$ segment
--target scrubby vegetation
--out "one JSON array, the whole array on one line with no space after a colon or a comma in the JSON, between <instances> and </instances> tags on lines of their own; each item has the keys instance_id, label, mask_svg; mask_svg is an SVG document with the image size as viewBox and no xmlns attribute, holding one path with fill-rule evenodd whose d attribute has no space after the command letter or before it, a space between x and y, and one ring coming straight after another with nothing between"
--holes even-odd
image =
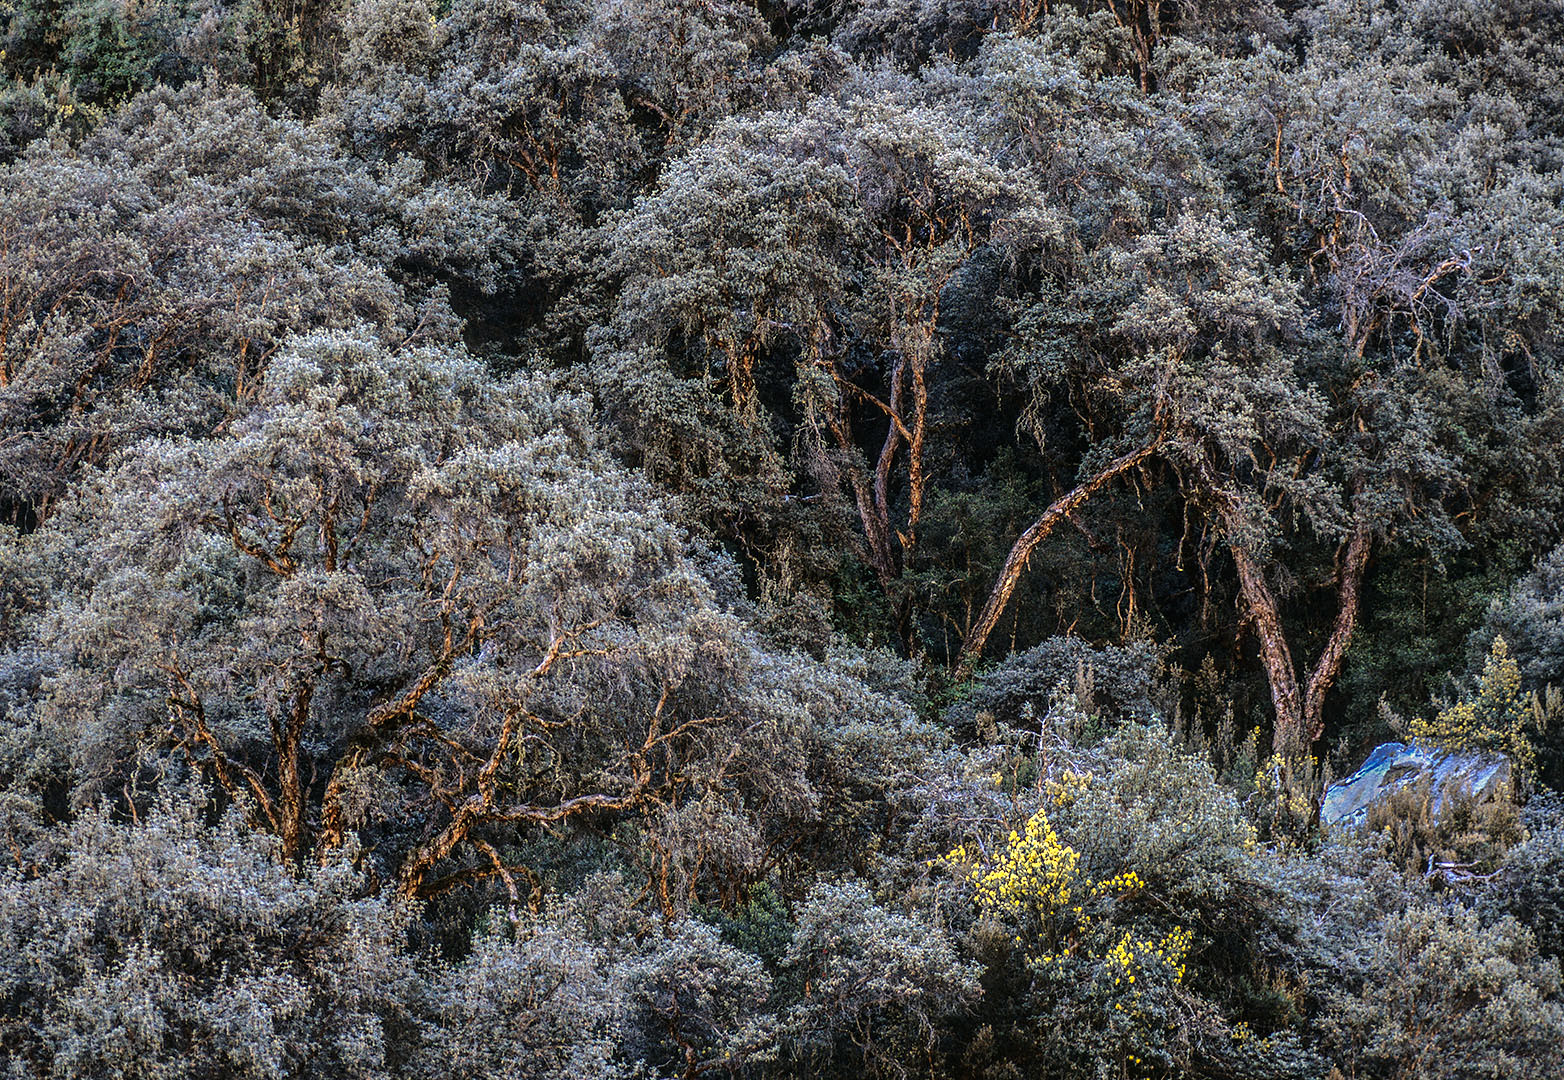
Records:
<instances>
[{"instance_id":1,"label":"scrubby vegetation","mask_svg":"<svg viewBox=\"0 0 1564 1080\"><path fill-rule=\"evenodd\" d=\"M0 0L0 1075L21 1078L1171 1078L1554 1078L1564 1071L1564 244L1564 12L1554 0L1068 0ZM1435 805L1427 785L1405 787L1351 828L1321 828L1320 794L1389 738L1511 759L1516 801Z\"/></svg>"}]
</instances>

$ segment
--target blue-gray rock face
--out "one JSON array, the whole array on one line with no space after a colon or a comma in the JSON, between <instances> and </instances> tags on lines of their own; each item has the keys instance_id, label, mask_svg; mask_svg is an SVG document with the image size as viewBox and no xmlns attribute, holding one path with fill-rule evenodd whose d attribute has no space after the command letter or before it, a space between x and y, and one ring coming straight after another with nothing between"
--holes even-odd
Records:
<instances>
[{"instance_id":1,"label":"blue-gray rock face","mask_svg":"<svg viewBox=\"0 0 1564 1080\"><path fill-rule=\"evenodd\" d=\"M1453 796L1468 794L1481 803L1513 798L1513 779L1510 761L1502 755L1471 751L1454 751L1392 742L1377 746L1357 772L1327 789L1321 811L1321 822L1326 825L1357 826L1364 822L1369 808L1399 790L1416 786L1425 778L1429 780L1433 814L1437 818Z\"/></svg>"}]
</instances>

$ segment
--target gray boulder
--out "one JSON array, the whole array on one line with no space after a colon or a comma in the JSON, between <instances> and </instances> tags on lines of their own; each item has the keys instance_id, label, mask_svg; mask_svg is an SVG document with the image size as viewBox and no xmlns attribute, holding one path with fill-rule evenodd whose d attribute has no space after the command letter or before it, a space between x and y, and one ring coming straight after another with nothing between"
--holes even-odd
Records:
<instances>
[{"instance_id":1,"label":"gray boulder","mask_svg":"<svg viewBox=\"0 0 1564 1080\"><path fill-rule=\"evenodd\" d=\"M1473 751L1456 751L1393 742L1377 746L1357 772L1327 789L1321 811L1321 822L1326 825L1357 827L1365 821L1369 808L1401 790L1429 781L1433 815L1437 819L1453 797L1466 795L1482 803L1513 799L1514 790L1511 763L1502 755Z\"/></svg>"}]
</instances>

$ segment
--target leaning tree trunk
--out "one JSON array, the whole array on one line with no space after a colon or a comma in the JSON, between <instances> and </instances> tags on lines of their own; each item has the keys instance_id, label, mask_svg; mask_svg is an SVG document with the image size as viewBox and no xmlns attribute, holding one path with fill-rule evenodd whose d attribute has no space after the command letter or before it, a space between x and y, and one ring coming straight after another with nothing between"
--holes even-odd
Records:
<instances>
[{"instance_id":1,"label":"leaning tree trunk","mask_svg":"<svg viewBox=\"0 0 1564 1080\"><path fill-rule=\"evenodd\" d=\"M1018 537L1007 557L989 597L962 645L956 669L957 679L965 678L980 657L988 639L1003 613L1035 548L1052 532L1055 527L1111 481L1147 459L1159 447L1159 439L1117 459L1050 505L1039 518Z\"/></svg>"}]
</instances>

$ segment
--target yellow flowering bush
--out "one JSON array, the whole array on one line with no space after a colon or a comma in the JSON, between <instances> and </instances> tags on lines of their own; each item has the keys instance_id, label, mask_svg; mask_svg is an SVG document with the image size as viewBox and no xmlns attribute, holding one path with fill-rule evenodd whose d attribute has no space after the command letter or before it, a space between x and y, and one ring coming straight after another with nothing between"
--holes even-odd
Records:
<instances>
[{"instance_id":1,"label":"yellow flowering bush","mask_svg":"<svg viewBox=\"0 0 1564 1080\"><path fill-rule=\"evenodd\" d=\"M1312 755L1298 755L1291 759L1280 753L1274 753L1258 768L1253 779L1255 794L1253 803L1257 816L1273 840L1297 843L1306 838L1319 793L1320 761ZM1255 842L1252 838L1246 845L1252 851Z\"/></svg>"},{"instance_id":2,"label":"yellow flowering bush","mask_svg":"<svg viewBox=\"0 0 1564 1080\"><path fill-rule=\"evenodd\" d=\"M1087 777L1065 769L1057 780L1048 778L1044 785L1044 792L1047 803L1056 809L1071 806L1087 788L1089 781Z\"/></svg>"},{"instance_id":3,"label":"yellow flowering bush","mask_svg":"<svg viewBox=\"0 0 1564 1080\"><path fill-rule=\"evenodd\" d=\"M1035 968L1059 967L1076 949L1094 921L1092 908L1145 888L1145 881L1132 869L1093 882L1079 872L1080 853L1060 840L1043 809L1030 818L1020 832L1011 831L1003 849L989 859L975 858L964 845L946 857L961 868L974 888L974 899L981 913L1018 929L1014 942L1026 946L1027 961ZM1129 933L1103 956L1094 957L1120 969L1113 984L1134 984L1136 972L1153 962L1176 968L1174 982L1181 981L1192 935L1179 926L1157 940L1139 940Z\"/></svg>"},{"instance_id":4,"label":"yellow flowering bush","mask_svg":"<svg viewBox=\"0 0 1564 1080\"><path fill-rule=\"evenodd\" d=\"M1186 969L1185 963L1193 940L1193 932L1182 927L1175 927L1159 938L1138 938L1127 930L1116 945L1106 954L1106 966L1115 986L1133 987L1139 974L1142 978L1142 987L1146 982L1147 971L1152 971L1165 982L1182 983ZM1138 996L1141 991L1131 990L1132 995Z\"/></svg>"},{"instance_id":5,"label":"yellow flowering bush","mask_svg":"<svg viewBox=\"0 0 1564 1080\"><path fill-rule=\"evenodd\" d=\"M1475 697L1458 703L1440 712L1431 722L1418 717L1411 722L1412 737L1419 742L1452 750L1498 752L1507 755L1523 775L1529 775L1535 768L1536 752L1525 730L1531 713L1529 696L1521 693L1521 674L1502 635L1494 638Z\"/></svg>"},{"instance_id":6,"label":"yellow flowering bush","mask_svg":"<svg viewBox=\"0 0 1564 1080\"><path fill-rule=\"evenodd\" d=\"M972 884L975 904L982 915L1007 925L1038 985L1086 993L1108 1019L1107 1032L1120 1066L1135 1075L1165 1074L1169 1062L1163 1046L1168 992L1182 984L1194 933L1180 925L1161 933L1113 926L1114 904L1146 888L1146 881L1132 868L1095 881L1081 871L1081 852L1061 841L1044 808L1034 813L1020 831L1012 831L1003 846L990 856L977 858L964 846L946 856ZM1044 785L1045 800L1059 808L1085 789L1087 780L1068 775L1064 783Z\"/></svg>"},{"instance_id":7,"label":"yellow flowering bush","mask_svg":"<svg viewBox=\"0 0 1564 1080\"><path fill-rule=\"evenodd\" d=\"M1061 916L1066 914L1077 891L1077 868L1080 853L1060 841L1044 810L1040 810L1027 821L1022 832L1011 831L1003 850L990 860L975 859L964 846L949 853L948 860L962 867L975 889L975 901L983 915L998 918L1013 925L1038 930L1051 947L1057 945L1062 933Z\"/></svg>"},{"instance_id":8,"label":"yellow flowering bush","mask_svg":"<svg viewBox=\"0 0 1564 1080\"><path fill-rule=\"evenodd\" d=\"M1261 1032L1235 1031L1225 1018L1234 1000L1226 958L1208 967L1197 950L1208 931L1237 938L1253 932L1267 879L1260 865L1265 853L1236 799L1203 760L1184 753L1164 726L1133 724L1115 733L1095 755L1077 754L1068 773L1062 760L1036 782L1036 798L1019 824L980 847L974 842L950 852L945 864L968 888L980 926L974 937L991 963L989 986L1015 994L1025 1015L1036 1019L1026 1036L1029 1055L1048 1062L1047 1075L1163 1079L1186 1074L1193 1055L1217 1053L1247 1060L1266 1056L1272 1017L1260 1012L1249 1018L1265 1024Z\"/></svg>"}]
</instances>

